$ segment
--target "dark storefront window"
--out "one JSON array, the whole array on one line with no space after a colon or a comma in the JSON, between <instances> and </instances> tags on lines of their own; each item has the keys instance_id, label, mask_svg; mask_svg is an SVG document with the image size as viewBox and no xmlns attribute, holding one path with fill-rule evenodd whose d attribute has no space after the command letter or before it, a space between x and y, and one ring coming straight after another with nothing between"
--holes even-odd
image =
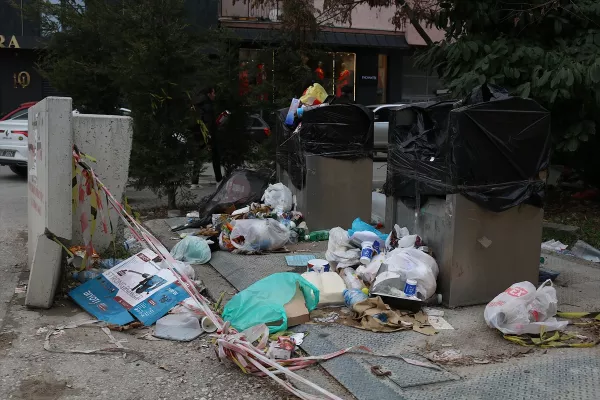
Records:
<instances>
[{"instance_id":1,"label":"dark storefront window","mask_svg":"<svg viewBox=\"0 0 600 400\"><path fill-rule=\"evenodd\" d=\"M434 74L429 74L425 71L420 70L414 66L414 58L411 56L405 56L403 59L403 69L402 100L409 102L414 102L427 100L436 97L436 91L441 89L441 83L439 77Z\"/></svg>"},{"instance_id":2,"label":"dark storefront window","mask_svg":"<svg viewBox=\"0 0 600 400\"><path fill-rule=\"evenodd\" d=\"M378 54L378 69L377 92L377 100L379 104L385 104L387 100L387 74L388 72L387 67L388 63L387 59L387 55L383 54Z\"/></svg>"},{"instance_id":3,"label":"dark storefront window","mask_svg":"<svg viewBox=\"0 0 600 400\"><path fill-rule=\"evenodd\" d=\"M239 82L239 92L240 96L248 95L255 87L257 91L258 100L265 101L272 100L273 59L273 52L269 50L253 49L240 49L239 56L240 63Z\"/></svg>"},{"instance_id":4,"label":"dark storefront window","mask_svg":"<svg viewBox=\"0 0 600 400\"><path fill-rule=\"evenodd\" d=\"M305 64L313 73L313 80L321 84L329 94L341 95L342 87L347 85L352 87L354 96L355 96L356 53L334 52L326 52L310 58L305 58ZM241 48L239 52L240 66L240 74L239 78L240 86L240 95L244 95L250 92L253 86L266 82L272 82L274 70L274 65L273 52L270 50L252 49Z\"/></svg>"}]
</instances>

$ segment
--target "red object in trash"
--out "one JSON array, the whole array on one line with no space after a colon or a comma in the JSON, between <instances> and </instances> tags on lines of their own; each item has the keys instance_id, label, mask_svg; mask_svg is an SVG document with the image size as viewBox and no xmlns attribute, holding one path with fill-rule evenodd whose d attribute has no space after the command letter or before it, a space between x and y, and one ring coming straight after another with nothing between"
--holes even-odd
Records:
<instances>
[{"instance_id":1,"label":"red object in trash","mask_svg":"<svg viewBox=\"0 0 600 400\"><path fill-rule=\"evenodd\" d=\"M580 200L590 200L598 198L600 194L600 191L597 189L589 189L584 191L578 192L572 195L572 198Z\"/></svg>"},{"instance_id":2,"label":"red object in trash","mask_svg":"<svg viewBox=\"0 0 600 400\"><path fill-rule=\"evenodd\" d=\"M228 110L226 110L219 114L219 115L216 120L217 127L218 126L220 126L225 123L227 119L231 114Z\"/></svg>"}]
</instances>

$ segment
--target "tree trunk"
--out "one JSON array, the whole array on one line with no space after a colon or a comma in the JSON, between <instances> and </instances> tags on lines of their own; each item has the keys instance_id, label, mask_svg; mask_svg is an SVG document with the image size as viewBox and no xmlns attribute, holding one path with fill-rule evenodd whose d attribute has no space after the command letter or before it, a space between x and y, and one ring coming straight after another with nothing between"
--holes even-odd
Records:
<instances>
[{"instance_id":1,"label":"tree trunk","mask_svg":"<svg viewBox=\"0 0 600 400\"><path fill-rule=\"evenodd\" d=\"M168 205L168 209L171 210L177 209L176 200L176 187L174 186L170 186L172 187L167 188L167 193Z\"/></svg>"},{"instance_id":2,"label":"tree trunk","mask_svg":"<svg viewBox=\"0 0 600 400\"><path fill-rule=\"evenodd\" d=\"M420 22L409 5L405 3L405 5L403 6L411 24L415 27L415 29L419 34L423 38L428 47L435 45L433 41L422 26L421 27Z\"/></svg>"}]
</instances>

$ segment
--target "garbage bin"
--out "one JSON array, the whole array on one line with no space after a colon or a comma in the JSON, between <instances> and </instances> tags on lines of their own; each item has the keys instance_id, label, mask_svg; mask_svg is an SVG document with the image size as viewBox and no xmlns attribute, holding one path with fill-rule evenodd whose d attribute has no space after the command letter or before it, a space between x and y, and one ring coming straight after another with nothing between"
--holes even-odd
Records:
<instances>
[{"instance_id":1,"label":"garbage bin","mask_svg":"<svg viewBox=\"0 0 600 400\"><path fill-rule=\"evenodd\" d=\"M437 287L445 305L452 307L486 303L515 282L526 280L537 283L543 214L542 201L545 185L545 173L549 165L550 133L550 114L533 100L511 97L496 87L477 88L467 100L453 107L410 107L394 110L390 115L388 170L385 188L387 198L386 211L386 226L398 224L421 236L432 250L440 268ZM488 96L475 96L483 91L488 91Z\"/></svg>"},{"instance_id":2,"label":"garbage bin","mask_svg":"<svg viewBox=\"0 0 600 400\"><path fill-rule=\"evenodd\" d=\"M350 226L353 220L358 217L365 220L370 220L373 167L372 155L373 145L373 116L371 111L361 105L341 104L324 105L304 113L298 127L290 127L284 124L287 109L280 110L276 131L277 153L277 179L289 188L296 199L297 209L303 213L309 229L313 230L328 229L338 226Z\"/></svg>"}]
</instances>

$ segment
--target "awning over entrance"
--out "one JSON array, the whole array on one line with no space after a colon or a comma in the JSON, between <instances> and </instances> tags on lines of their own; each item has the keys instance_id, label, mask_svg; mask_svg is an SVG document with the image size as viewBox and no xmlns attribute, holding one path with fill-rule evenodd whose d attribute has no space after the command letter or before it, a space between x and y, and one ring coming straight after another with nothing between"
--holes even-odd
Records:
<instances>
[{"instance_id":1,"label":"awning over entrance","mask_svg":"<svg viewBox=\"0 0 600 400\"><path fill-rule=\"evenodd\" d=\"M409 46L404 35L400 34L389 35L354 32L356 33L342 32L320 31L316 42L325 45L330 45L360 47L372 47L402 49L408 49ZM278 39L279 30L270 29L233 28L233 30L243 41L266 42L276 42Z\"/></svg>"}]
</instances>

